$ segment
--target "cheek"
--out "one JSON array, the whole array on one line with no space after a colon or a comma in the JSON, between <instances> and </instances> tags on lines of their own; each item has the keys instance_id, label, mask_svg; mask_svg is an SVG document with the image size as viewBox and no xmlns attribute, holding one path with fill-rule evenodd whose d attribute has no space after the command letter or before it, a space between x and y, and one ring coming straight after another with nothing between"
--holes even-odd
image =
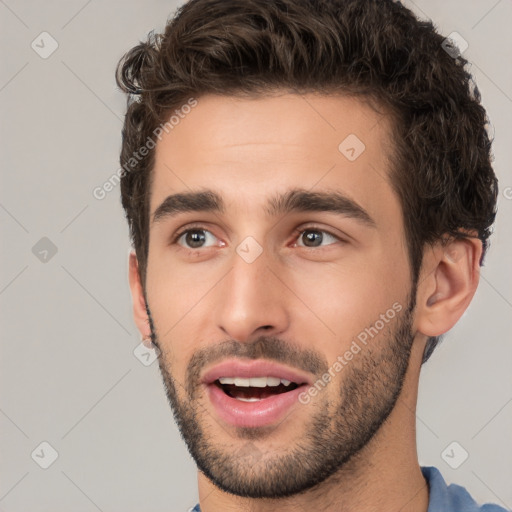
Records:
<instances>
[{"instance_id":1,"label":"cheek","mask_svg":"<svg viewBox=\"0 0 512 512\"><path fill-rule=\"evenodd\" d=\"M349 264L338 264L308 265L307 270L298 268L294 269L291 287L299 298L311 313L298 315L295 320L300 323L300 332L307 332L306 339L314 339L316 348L330 357L334 358L351 343L352 339L367 327L372 325L397 302L402 303L405 299L405 282L403 273L396 270L390 262L378 261L374 260Z\"/></svg>"},{"instance_id":2,"label":"cheek","mask_svg":"<svg viewBox=\"0 0 512 512\"><path fill-rule=\"evenodd\" d=\"M172 365L173 377L179 382L184 382L184 376L187 365L196 348L193 340L198 340L204 328L203 323L205 319L201 314L201 302L212 286L209 280L204 278L198 279L197 273L189 273L179 272L171 267L153 262L149 268L146 285L147 296L155 329L161 349L165 356L165 363L168 368Z\"/></svg>"},{"instance_id":3,"label":"cheek","mask_svg":"<svg viewBox=\"0 0 512 512\"><path fill-rule=\"evenodd\" d=\"M148 298L155 322L160 324L159 334L165 339L176 337L175 332L197 307L215 284L218 279L215 272L195 264L186 265L164 254L160 255L153 251L153 257L148 260L148 269L146 289Z\"/></svg>"}]
</instances>

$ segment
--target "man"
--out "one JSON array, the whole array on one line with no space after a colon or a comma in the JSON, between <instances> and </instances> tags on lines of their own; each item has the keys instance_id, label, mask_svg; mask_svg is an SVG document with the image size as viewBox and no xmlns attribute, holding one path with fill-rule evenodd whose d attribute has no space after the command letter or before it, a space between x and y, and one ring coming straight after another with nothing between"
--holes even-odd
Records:
<instances>
[{"instance_id":1,"label":"man","mask_svg":"<svg viewBox=\"0 0 512 512\"><path fill-rule=\"evenodd\" d=\"M121 156L122 198L136 251L130 255L130 280L136 324L146 342L156 346L167 395L182 435L198 467L199 503L193 510L205 512L232 511L499 511L497 504L480 507L461 486L447 486L436 467L419 467L416 450L415 413L420 370L442 335L458 321L474 295L495 212L497 182L491 165L485 113L462 58L429 23L419 21L400 3L378 0L193 0L183 5L161 35L153 35L126 54L118 66L117 83L129 96Z\"/></svg>"}]
</instances>

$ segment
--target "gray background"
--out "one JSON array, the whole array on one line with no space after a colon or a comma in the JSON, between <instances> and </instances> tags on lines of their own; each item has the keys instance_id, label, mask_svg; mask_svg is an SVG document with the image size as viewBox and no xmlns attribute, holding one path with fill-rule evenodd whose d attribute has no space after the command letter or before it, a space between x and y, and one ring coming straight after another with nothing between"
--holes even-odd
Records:
<instances>
[{"instance_id":1,"label":"gray background","mask_svg":"<svg viewBox=\"0 0 512 512\"><path fill-rule=\"evenodd\" d=\"M120 204L118 186L102 200L95 199L92 191L116 172L125 99L115 86L113 75L118 58L153 29L161 31L179 3L160 1L54 1L0 0L2 64L0 76L1 131L1 166L0 219L3 250L0 279L1 350L0 389L0 510L5 512L74 511L181 511L197 501L196 472L171 416L156 363L147 366L133 354L140 341L132 319L130 294L127 280L128 231ZM467 312L423 369L417 415L419 463L439 467L447 481L465 485L478 501L493 501L512 508L512 356L511 331L512 305L511 238L512 190L512 69L510 65L512 6L510 0L462 1L405 1L421 17L433 19L445 36L456 30L470 44L464 55L469 59L495 134L495 168L500 180L499 217L477 295ZM60 46L45 60L30 47L43 30L49 32ZM459 444L448 451L452 463L462 460L461 446L470 456L455 470L440 455L455 440ZM47 470L38 466L50 457L49 449L38 446L45 440L58 452L58 458ZM46 236L58 251L53 256L50 245Z\"/></svg>"}]
</instances>

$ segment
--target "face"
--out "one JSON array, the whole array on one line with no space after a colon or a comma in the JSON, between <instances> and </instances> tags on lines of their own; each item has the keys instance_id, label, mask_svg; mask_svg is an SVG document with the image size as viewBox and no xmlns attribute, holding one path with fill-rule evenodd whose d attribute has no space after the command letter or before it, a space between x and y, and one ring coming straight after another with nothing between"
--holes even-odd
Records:
<instances>
[{"instance_id":1,"label":"face","mask_svg":"<svg viewBox=\"0 0 512 512\"><path fill-rule=\"evenodd\" d=\"M168 397L181 432L199 469L222 490L252 498L288 496L314 486L346 465L373 438L394 407L406 373L413 336L413 296L401 208L389 182L390 121L357 99L335 96L281 94L257 99L206 96L157 143L150 204L150 240L145 293L153 340L160 347L159 364Z\"/></svg>"}]
</instances>

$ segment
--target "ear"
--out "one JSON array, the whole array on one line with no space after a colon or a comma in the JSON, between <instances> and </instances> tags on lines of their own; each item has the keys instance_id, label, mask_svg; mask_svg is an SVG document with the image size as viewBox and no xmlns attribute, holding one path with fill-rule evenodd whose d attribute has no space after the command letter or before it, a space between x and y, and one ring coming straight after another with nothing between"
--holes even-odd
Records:
<instances>
[{"instance_id":1,"label":"ear","mask_svg":"<svg viewBox=\"0 0 512 512\"><path fill-rule=\"evenodd\" d=\"M425 252L423 264L418 284L416 325L419 332L427 336L438 336L446 332L455 325L469 305L478 286L480 271L480 263L482 252L482 242L477 238L467 238L453 239L447 243L440 243Z\"/></svg>"},{"instance_id":2,"label":"ear","mask_svg":"<svg viewBox=\"0 0 512 512\"><path fill-rule=\"evenodd\" d=\"M146 338L150 337L151 333L146 307L146 304L140 277L137 258L135 252L131 251L129 255L129 282L132 296L134 320L139 331L142 337Z\"/></svg>"}]
</instances>

